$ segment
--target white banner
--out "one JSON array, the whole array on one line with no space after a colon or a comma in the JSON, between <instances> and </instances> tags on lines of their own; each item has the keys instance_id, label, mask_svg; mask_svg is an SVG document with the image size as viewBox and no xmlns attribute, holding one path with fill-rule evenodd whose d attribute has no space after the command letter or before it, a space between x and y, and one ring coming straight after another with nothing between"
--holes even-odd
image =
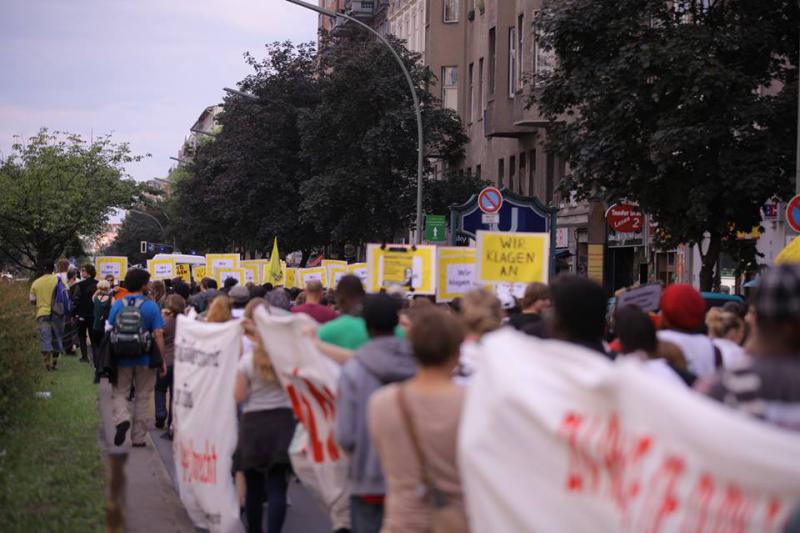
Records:
<instances>
[{"instance_id":1,"label":"white banner","mask_svg":"<svg viewBox=\"0 0 800 533\"><path fill-rule=\"evenodd\" d=\"M314 320L303 314L271 314L263 307L258 307L255 313L254 318L274 368L290 400L299 424L290 452L293 468L303 484L317 499L329 515L333 523L333 530L350 527L349 514L349 502L350 490L347 474L349 462L347 457L334 441L335 395L341 370L339 366L318 351L313 342Z\"/></svg>"},{"instance_id":2,"label":"white banner","mask_svg":"<svg viewBox=\"0 0 800 533\"><path fill-rule=\"evenodd\" d=\"M233 395L236 369L240 353L242 331L239 319L223 323L210 323L195 321L179 315L176 329L174 378L175 388L174 411L176 420L173 447L180 497L195 525L215 533L242 532L243 528L239 515L239 504L231 472L232 455L237 443L237 429L236 406Z\"/></svg>"},{"instance_id":3,"label":"white banner","mask_svg":"<svg viewBox=\"0 0 800 533\"><path fill-rule=\"evenodd\" d=\"M752 419L685 388L654 379L632 361L614 363L584 349L556 341L541 341L506 328L484 338L480 343L476 375L470 383L459 438L459 459L472 531L627 532L779 531L800 499L800 436Z\"/></svg>"}]
</instances>

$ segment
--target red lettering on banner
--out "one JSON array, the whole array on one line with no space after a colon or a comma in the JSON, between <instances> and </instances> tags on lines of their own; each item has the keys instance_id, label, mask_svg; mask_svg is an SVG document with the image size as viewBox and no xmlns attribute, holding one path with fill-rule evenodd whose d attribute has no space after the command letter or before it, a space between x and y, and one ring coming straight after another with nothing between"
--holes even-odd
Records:
<instances>
[{"instance_id":1,"label":"red lettering on banner","mask_svg":"<svg viewBox=\"0 0 800 533\"><path fill-rule=\"evenodd\" d=\"M777 497L772 497L767 505L765 524L765 531L773 531L778 530L777 520L782 506L781 502ZM779 529L784 529L783 527Z\"/></svg>"},{"instance_id":2,"label":"red lettering on banner","mask_svg":"<svg viewBox=\"0 0 800 533\"><path fill-rule=\"evenodd\" d=\"M740 489L734 485L729 485L725 491L724 496L716 516L716 524L712 531L715 532L726 532L743 533L746 529L751 517L751 511L750 502L746 501Z\"/></svg>"},{"instance_id":3,"label":"red lettering on banner","mask_svg":"<svg viewBox=\"0 0 800 533\"><path fill-rule=\"evenodd\" d=\"M286 388L295 415L298 420L307 430L310 442L311 458L315 463L323 463L326 459L326 451L328 460L338 461L341 457L341 452L335 442L332 428L335 421L335 396L327 387L319 387L307 379L298 377L297 369L295 369L291 377L294 383L287 383ZM315 409L317 405L326 424L320 424ZM323 428L328 428L327 435L322 435Z\"/></svg>"},{"instance_id":4,"label":"red lettering on banner","mask_svg":"<svg viewBox=\"0 0 800 533\"><path fill-rule=\"evenodd\" d=\"M206 440L204 444L204 450L200 452L194 450L191 439L188 444L180 443L180 462L182 469L182 479L188 483L196 482L204 484L217 484L216 467L218 458L215 450L215 446L212 444L209 452L209 442Z\"/></svg>"},{"instance_id":5,"label":"red lettering on banner","mask_svg":"<svg viewBox=\"0 0 800 533\"><path fill-rule=\"evenodd\" d=\"M676 486L685 469L684 460L674 455L667 455L651 479L647 490L646 499L639 516L642 523L637 527L637 531L646 531L652 533L660 531L666 519L678 511L680 503L676 493Z\"/></svg>"},{"instance_id":6,"label":"red lettering on banner","mask_svg":"<svg viewBox=\"0 0 800 533\"><path fill-rule=\"evenodd\" d=\"M681 528L681 533L700 533L705 531L711 510L711 504L715 490L715 483L713 477L708 472L703 472L700 476L687 502L687 513Z\"/></svg>"}]
</instances>

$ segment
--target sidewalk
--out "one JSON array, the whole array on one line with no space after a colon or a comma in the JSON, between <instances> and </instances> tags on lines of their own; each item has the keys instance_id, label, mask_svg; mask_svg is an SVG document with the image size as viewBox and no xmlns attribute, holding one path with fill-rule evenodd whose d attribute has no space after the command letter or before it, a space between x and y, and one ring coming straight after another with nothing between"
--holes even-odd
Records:
<instances>
[{"instance_id":1,"label":"sidewalk","mask_svg":"<svg viewBox=\"0 0 800 533\"><path fill-rule=\"evenodd\" d=\"M195 529L184 508L174 488L172 480L149 433L147 439L147 448L130 448L129 435L123 446L117 447L112 444L115 431L111 411L111 385L104 378L98 388L99 407L103 423L101 442L106 452L127 452L126 474L125 509L126 531L132 533L150 533L154 531L163 532L194 533Z\"/></svg>"}]
</instances>

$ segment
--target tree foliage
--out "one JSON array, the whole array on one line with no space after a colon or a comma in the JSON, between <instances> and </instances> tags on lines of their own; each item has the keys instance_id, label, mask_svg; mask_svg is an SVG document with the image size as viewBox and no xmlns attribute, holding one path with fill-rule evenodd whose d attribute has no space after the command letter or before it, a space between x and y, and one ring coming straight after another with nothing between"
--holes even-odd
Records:
<instances>
[{"instance_id":1,"label":"tree foliage","mask_svg":"<svg viewBox=\"0 0 800 533\"><path fill-rule=\"evenodd\" d=\"M162 231L162 227L166 231L168 227L168 220L165 216L164 212L158 201L150 200L135 204L135 210L127 211L115 239L106 249L102 251L104 255L115 256L124 256L128 258L129 264L145 264L146 259L151 258L154 253L141 254L141 241L151 243L170 244L169 236Z\"/></svg>"},{"instance_id":2,"label":"tree foliage","mask_svg":"<svg viewBox=\"0 0 800 533\"><path fill-rule=\"evenodd\" d=\"M125 208L135 201L137 186L127 175L124 165L141 158L131 154L127 144L114 144L108 135L87 143L79 135L55 133L42 129L25 143L15 143L8 157L0 161L0 189L2 196L0 203L0 253L23 269L36 271L42 261L56 258L81 237L92 236L100 232L115 208Z\"/></svg>"},{"instance_id":3,"label":"tree foliage","mask_svg":"<svg viewBox=\"0 0 800 533\"><path fill-rule=\"evenodd\" d=\"M169 207L179 247L203 250L219 249L268 250L274 236L278 236L282 250L310 250L332 244L361 243L371 239L390 239L407 227L415 214L417 143L415 115L407 83L390 52L362 31L345 28L340 34L323 36L321 53L311 44L274 43L267 46L266 57L260 61L245 55L254 72L239 83L240 89L256 96L255 100L236 95L225 98L225 110L219 119L222 129L212 142L199 147L185 175L173 181L174 194ZM419 63L419 56L408 52L398 41L394 41L413 77L423 106L427 156L453 161L463 156L463 146L467 140L457 116L439 105L426 89L433 79L430 71Z\"/></svg>"},{"instance_id":4,"label":"tree foliage","mask_svg":"<svg viewBox=\"0 0 800 533\"><path fill-rule=\"evenodd\" d=\"M709 237L709 245L702 250L701 287L709 289L719 254L726 242L734 242L736 231L749 231L761 221L760 207L774 195L787 199L792 189L797 108L798 6L794 0L719 0L708 2L696 0L554 0L547 2L536 25L542 45L554 51L559 60L554 70L539 76L531 99L554 123L549 134L555 148L570 161L571 173L564 187L583 196L602 195L609 201L634 200L660 224L659 239L663 246L700 243Z\"/></svg>"}]
</instances>

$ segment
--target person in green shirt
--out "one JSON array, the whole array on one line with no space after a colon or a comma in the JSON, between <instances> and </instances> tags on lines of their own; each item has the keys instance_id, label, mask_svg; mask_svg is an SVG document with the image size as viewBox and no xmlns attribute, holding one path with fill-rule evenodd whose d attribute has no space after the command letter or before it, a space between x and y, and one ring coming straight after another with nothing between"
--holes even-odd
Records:
<instances>
[{"instance_id":1,"label":"person in green shirt","mask_svg":"<svg viewBox=\"0 0 800 533\"><path fill-rule=\"evenodd\" d=\"M42 266L43 274L32 283L29 297L30 301L36 308L36 318L39 335L40 348L43 355L44 365L47 370L55 370L59 352L63 351L62 343L63 319L56 317L52 314L52 307L53 294L59 279L54 273L54 261L45 261Z\"/></svg>"},{"instance_id":2,"label":"person in green shirt","mask_svg":"<svg viewBox=\"0 0 800 533\"><path fill-rule=\"evenodd\" d=\"M326 355L340 364L344 364L352 356L353 352L365 344L370 340L365 322L361 315L362 302L365 295L364 289L360 279L353 275L346 275L341 278L336 288L336 305L341 314L339 317L320 326L317 331L317 346ZM395 330L395 336L403 337L403 332L399 325Z\"/></svg>"}]
</instances>

